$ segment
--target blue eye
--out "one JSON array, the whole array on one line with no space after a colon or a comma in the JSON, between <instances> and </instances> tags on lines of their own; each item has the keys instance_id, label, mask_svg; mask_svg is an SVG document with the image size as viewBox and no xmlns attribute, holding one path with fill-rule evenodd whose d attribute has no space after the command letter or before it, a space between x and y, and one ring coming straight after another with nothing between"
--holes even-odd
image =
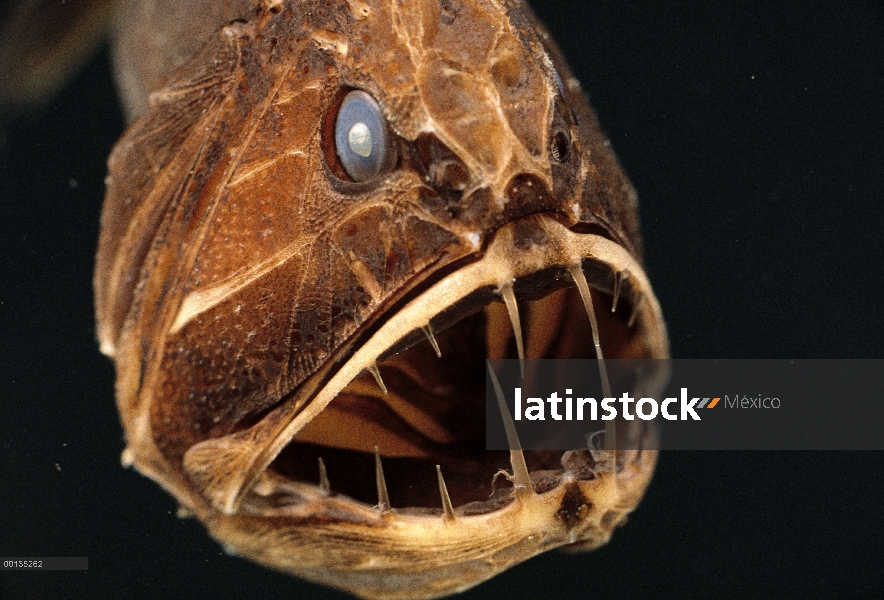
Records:
<instances>
[{"instance_id":1,"label":"blue eye","mask_svg":"<svg viewBox=\"0 0 884 600\"><path fill-rule=\"evenodd\" d=\"M339 109L335 124L335 149L344 170L355 182L369 181L380 173L386 162L388 150L388 134L385 120L377 103L372 97L363 91L356 90L347 94Z\"/></svg>"}]
</instances>

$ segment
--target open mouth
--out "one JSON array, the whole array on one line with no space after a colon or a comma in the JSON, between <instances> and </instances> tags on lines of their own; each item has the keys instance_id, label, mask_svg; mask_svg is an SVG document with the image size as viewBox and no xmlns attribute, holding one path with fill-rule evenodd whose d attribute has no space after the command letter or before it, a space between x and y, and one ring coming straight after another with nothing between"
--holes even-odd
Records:
<instances>
[{"instance_id":1,"label":"open mouth","mask_svg":"<svg viewBox=\"0 0 884 600\"><path fill-rule=\"evenodd\" d=\"M196 445L186 454L183 466L222 512L302 517L333 509L335 517L350 521L372 521L379 509L417 516L487 514L514 500L512 477L495 476L510 469L510 452L485 451L485 358L596 358L599 351L605 358L663 358L668 352L659 308L641 267L622 246L599 234L574 232L549 217L535 215L503 227L495 235L482 257L449 273L379 319L380 326L308 395L278 408L247 431ZM592 452L525 451L524 458L536 494L557 488L565 478L592 479L597 471ZM230 468L229 460L240 461L239 469Z\"/></svg>"}]
</instances>

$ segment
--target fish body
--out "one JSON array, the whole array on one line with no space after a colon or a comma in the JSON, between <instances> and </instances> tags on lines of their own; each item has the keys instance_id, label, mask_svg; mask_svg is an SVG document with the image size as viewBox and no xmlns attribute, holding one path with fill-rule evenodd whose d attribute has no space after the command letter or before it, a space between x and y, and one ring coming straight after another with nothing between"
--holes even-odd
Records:
<instances>
[{"instance_id":1,"label":"fish body","mask_svg":"<svg viewBox=\"0 0 884 600\"><path fill-rule=\"evenodd\" d=\"M349 0L266 2L128 2L117 7L114 47L118 78L132 123L111 154L95 276L98 335L102 350L117 365L117 400L127 442L122 461L158 482L229 551L286 572L370 598L431 598L461 591L550 548L591 549L604 543L639 502L657 461L654 450L612 453L606 466L592 451L499 453L484 451L485 359L492 358L645 358L667 358L668 344L661 312L643 268L636 193L622 171L582 91L546 31L523 2L496 0Z\"/></svg>"}]
</instances>

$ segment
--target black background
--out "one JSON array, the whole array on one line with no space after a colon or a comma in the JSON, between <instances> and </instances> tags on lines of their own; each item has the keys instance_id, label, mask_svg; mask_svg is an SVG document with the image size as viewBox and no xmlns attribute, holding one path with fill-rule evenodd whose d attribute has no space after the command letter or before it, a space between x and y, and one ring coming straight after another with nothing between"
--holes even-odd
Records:
<instances>
[{"instance_id":1,"label":"black background","mask_svg":"<svg viewBox=\"0 0 884 600\"><path fill-rule=\"evenodd\" d=\"M563 48L641 196L647 266L669 325L674 357L884 358L882 272L884 207L884 4L868 2L683 2L673 6L602 1L546 2L537 9ZM0 573L2 598L340 598L344 596L226 556L196 522L174 518L175 504L157 485L118 464L123 441L113 402L113 370L94 342L91 277L106 158L123 125L114 97L106 54L101 54L50 104L5 132L0 157L0 556L89 556L89 572ZM549 552L461 596L637 598L641 597L882 597L884 478L880 453L669 452L664 454L643 504L605 548L585 556Z\"/></svg>"}]
</instances>

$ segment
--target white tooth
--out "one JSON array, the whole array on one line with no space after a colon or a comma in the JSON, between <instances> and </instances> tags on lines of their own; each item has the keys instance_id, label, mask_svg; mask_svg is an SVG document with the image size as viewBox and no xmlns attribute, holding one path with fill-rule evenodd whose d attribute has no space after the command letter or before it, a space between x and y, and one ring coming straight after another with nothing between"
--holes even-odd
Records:
<instances>
[{"instance_id":1,"label":"white tooth","mask_svg":"<svg viewBox=\"0 0 884 600\"><path fill-rule=\"evenodd\" d=\"M385 512L389 511L391 507L380 457L378 448L376 445L374 449L375 455L376 477L376 481L378 496L378 507L381 512Z\"/></svg>"},{"instance_id":2,"label":"white tooth","mask_svg":"<svg viewBox=\"0 0 884 600\"><path fill-rule=\"evenodd\" d=\"M512 282L508 282L500 286L499 291L506 305L514 333L520 365L521 374L524 378L525 368L525 358L524 349L521 326L517 302L514 292Z\"/></svg>"},{"instance_id":3,"label":"white tooth","mask_svg":"<svg viewBox=\"0 0 884 600\"><path fill-rule=\"evenodd\" d=\"M581 265L571 265L569 271L581 295L591 325L593 341L595 348L604 397L612 398L607 370L605 365L598 332L598 326L589 287ZM615 420L606 421L605 434L605 445L607 450L614 450L616 446L616 435Z\"/></svg>"},{"instance_id":4,"label":"white tooth","mask_svg":"<svg viewBox=\"0 0 884 600\"><path fill-rule=\"evenodd\" d=\"M376 365L371 365L366 369L371 373L384 394L387 395L387 389L381 377L379 370Z\"/></svg>"},{"instance_id":5,"label":"white tooth","mask_svg":"<svg viewBox=\"0 0 884 600\"><path fill-rule=\"evenodd\" d=\"M628 278L629 273L627 271L615 272L615 282L611 313L616 312L616 309L621 291L622 281Z\"/></svg>"},{"instance_id":6,"label":"white tooth","mask_svg":"<svg viewBox=\"0 0 884 600\"><path fill-rule=\"evenodd\" d=\"M598 326L595 314L591 295L589 287L581 266L577 265L573 265L569 269L571 275L579 291L585 307L591 325L593 341L599 366L603 389L604 397L611 397L607 371L604 364L604 360L598 332Z\"/></svg>"},{"instance_id":7,"label":"white tooth","mask_svg":"<svg viewBox=\"0 0 884 600\"><path fill-rule=\"evenodd\" d=\"M430 325L429 324L421 329L424 331L424 332L439 359L442 355L437 341L434 335Z\"/></svg>"},{"instance_id":8,"label":"white tooth","mask_svg":"<svg viewBox=\"0 0 884 600\"><path fill-rule=\"evenodd\" d=\"M492 367L490 361L486 361L493 385L504 425L510 451L511 465L513 469L513 483L518 499L526 499L533 493L534 489L512 418L507 406L500 384Z\"/></svg>"},{"instance_id":9,"label":"white tooth","mask_svg":"<svg viewBox=\"0 0 884 600\"><path fill-rule=\"evenodd\" d=\"M446 523L455 521L455 515L451 500L442 474L440 465L436 465L437 475L443 509L443 519Z\"/></svg>"},{"instance_id":10,"label":"white tooth","mask_svg":"<svg viewBox=\"0 0 884 600\"><path fill-rule=\"evenodd\" d=\"M327 473L326 467L322 458L320 456L318 459L319 475L319 488L322 494L326 496L330 494L330 484Z\"/></svg>"}]
</instances>

